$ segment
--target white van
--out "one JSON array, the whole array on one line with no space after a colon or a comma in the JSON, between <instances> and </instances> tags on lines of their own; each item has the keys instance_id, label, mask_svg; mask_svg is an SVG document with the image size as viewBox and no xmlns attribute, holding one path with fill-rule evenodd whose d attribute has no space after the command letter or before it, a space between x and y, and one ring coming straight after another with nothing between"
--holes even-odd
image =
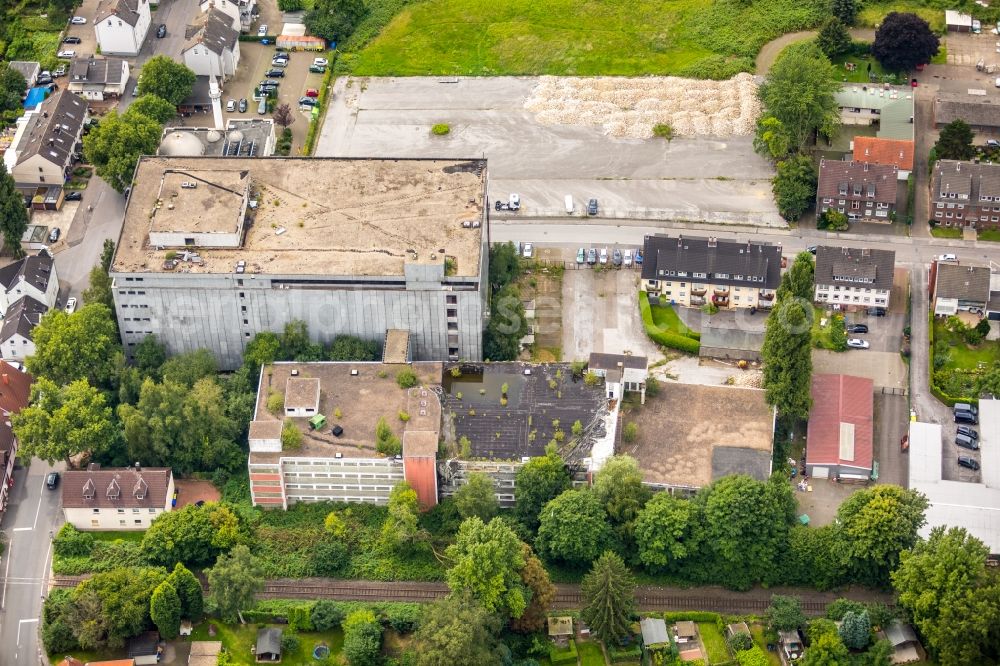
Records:
<instances>
[{"instance_id":1,"label":"white van","mask_svg":"<svg viewBox=\"0 0 1000 666\"><path fill-rule=\"evenodd\" d=\"M565 210L567 214L573 214L574 210L574 204L572 195L565 195Z\"/></svg>"},{"instance_id":2,"label":"white van","mask_svg":"<svg viewBox=\"0 0 1000 666\"><path fill-rule=\"evenodd\" d=\"M264 95L259 102L257 113L260 115L265 115L267 111L267 95Z\"/></svg>"}]
</instances>

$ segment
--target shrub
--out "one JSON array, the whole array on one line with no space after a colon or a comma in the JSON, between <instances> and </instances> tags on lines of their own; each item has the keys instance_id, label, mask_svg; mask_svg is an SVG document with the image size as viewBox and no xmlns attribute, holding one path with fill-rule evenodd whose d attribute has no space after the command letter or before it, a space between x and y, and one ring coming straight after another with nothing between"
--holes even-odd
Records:
<instances>
[{"instance_id":1,"label":"shrub","mask_svg":"<svg viewBox=\"0 0 1000 666\"><path fill-rule=\"evenodd\" d=\"M438 136L442 136L446 135L450 133L450 126L445 123L438 123L433 126L431 131L434 135Z\"/></svg>"},{"instance_id":2,"label":"shrub","mask_svg":"<svg viewBox=\"0 0 1000 666\"><path fill-rule=\"evenodd\" d=\"M653 135L664 139L670 142L674 137L674 130L669 124L661 123L653 126Z\"/></svg>"},{"instance_id":3,"label":"shrub","mask_svg":"<svg viewBox=\"0 0 1000 666\"><path fill-rule=\"evenodd\" d=\"M644 291L639 291L639 298L640 311L646 335L655 342L666 347L693 354L697 354L700 348L700 342L695 339L660 329L652 320L652 313L648 298L648 294Z\"/></svg>"},{"instance_id":4,"label":"shrub","mask_svg":"<svg viewBox=\"0 0 1000 666\"><path fill-rule=\"evenodd\" d=\"M418 384L418 379L415 373L409 368L404 369L399 371L396 376L396 381L399 387L403 389L412 388Z\"/></svg>"},{"instance_id":5,"label":"shrub","mask_svg":"<svg viewBox=\"0 0 1000 666\"><path fill-rule=\"evenodd\" d=\"M283 633L281 638L280 645L282 652L287 653L297 652L301 645L301 641L298 635L289 631Z\"/></svg>"},{"instance_id":6,"label":"shrub","mask_svg":"<svg viewBox=\"0 0 1000 666\"><path fill-rule=\"evenodd\" d=\"M628 422L623 429L623 440L627 443L632 443L637 439L638 433L638 425L634 422Z\"/></svg>"},{"instance_id":7,"label":"shrub","mask_svg":"<svg viewBox=\"0 0 1000 666\"><path fill-rule=\"evenodd\" d=\"M861 602L856 601L844 598L840 598L827 605L825 612L825 617L835 621L841 621L847 612L859 612L865 610L865 605Z\"/></svg>"},{"instance_id":8,"label":"shrub","mask_svg":"<svg viewBox=\"0 0 1000 666\"><path fill-rule=\"evenodd\" d=\"M283 450L297 450L301 448L303 436L301 432L291 419L286 418L283 422L280 437Z\"/></svg>"},{"instance_id":9,"label":"shrub","mask_svg":"<svg viewBox=\"0 0 1000 666\"><path fill-rule=\"evenodd\" d=\"M570 639L566 648L555 645L550 646L549 659L553 665L564 664L577 664L577 651L575 641Z\"/></svg>"},{"instance_id":10,"label":"shrub","mask_svg":"<svg viewBox=\"0 0 1000 666\"><path fill-rule=\"evenodd\" d=\"M659 394L660 390L660 384L658 380L654 377L651 376L647 378L646 385L646 397L655 397Z\"/></svg>"},{"instance_id":11,"label":"shrub","mask_svg":"<svg viewBox=\"0 0 1000 666\"><path fill-rule=\"evenodd\" d=\"M398 413L398 417L400 421L404 422L404 423L409 421L411 417L410 417L409 413L401 409Z\"/></svg>"},{"instance_id":12,"label":"shrub","mask_svg":"<svg viewBox=\"0 0 1000 666\"><path fill-rule=\"evenodd\" d=\"M85 557L90 555L94 544L94 538L91 534L77 530L72 524L66 523L59 531L53 542L54 554L61 557Z\"/></svg>"},{"instance_id":13,"label":"shrub","mask_svg":"<svg viewBox=\"0 0 1000 666\"><path fill-rule=\"evenodd\" d=\"M590 386L595 386L599 385L602 379L598 374L592 371L589 371L584 374L584 381L585 385Z\"/></svg>"},{"instance_id":14,"label":"shrub","mask_svg":"<svg viewBox=\"0 0 1000 666\"><path fill-rule=\"evenodd\" d=\"M324 632L339 626L345 617L345 613L336 602L328 600L318 600L312 608L311 617L312 623L316 631Z\"/></svg>"},{"instance_id":15,"label":"shrub","mask_svg":"<svg viewBox=\"0 0 1000 666\"><path fill-rule=\"evenodd\" d=\"M752 637L748 634L740 632L733 635L727 639L727 644L730 649L734 653L751 649L753 646L753 642Z\"/></svg>"},{"instance_id":16,"label":"shrub","mask_svg":"<svg viewBox=\"0 0 1000 666\"><path fill-rule=\"evenodd\" d=\"M376 450L387 457L391 457L400 454L402 449L400 440L394 435L385 418L381 417L376 426Z\"/></svg>"},{"instance_id":17,"label":"shrub","mask_svg":"<svg viewBox=\"0 0 1000 666\"><path fill-rule=\"evenodd\" d=\"M266 404L268 411L276 414L283 411L284 401L284 397L280 392L272 390L268 396Z\"/></svg>"},{"instance_id":18,"label":"shrub","mask_svg":"<svg viewBox=\"0 0 1000 666\"><path fill-rule=\"evenodd\" d=\"M769 666L770 663L766 654L759 646L755 645L751 649L743 651L737 652L736 657L739 666Z\"/></svg>"}]
</instances>

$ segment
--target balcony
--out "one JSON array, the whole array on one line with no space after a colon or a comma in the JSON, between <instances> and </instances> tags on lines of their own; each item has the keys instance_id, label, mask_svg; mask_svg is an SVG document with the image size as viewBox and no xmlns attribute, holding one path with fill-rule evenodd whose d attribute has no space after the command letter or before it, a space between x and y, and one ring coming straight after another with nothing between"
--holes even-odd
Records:
<instances>
[{"instance_id":1,"label":"balcony","mask_svg":"<svg viewBox=\"0 0 1000 666\"><path fill-rule=\"evenodd\" d=\"M717 294L712 296L712 303L719 307L728 307L729 303L729 299L728 295L724 296L718 295Z\"/></svg>"},{"instance_id":2,"label":"balcony","mask_svg":"<svg viewBox=\"0 0 1000 666\"><path fill-rule=\"evenodd\" d=\"M707 289L704 287L700 287L698 288L692 288L691 292L692 296L696 296L701 297L705 296Z\"/></svg>"},{"instance_id":3,"label":"balcony","mask_svg":"<svg viewBox=\"0 0 1000 666\"><path fill-rule=\"evenodd\" d=\"M693 295L690 299L690 306L700 306L705 304L705 298L702 296L695 296Z\"/></svg>"},{"instance_id":4,"label":"balcony","mask_svg":"<svg viewBox=\"0 0 1000 666\"><path fill-rule=\"evenodd\" d=\"M717 296L723 296L728 297L730 291L729 287L717 287L713 289L713 293Z\"/></svg>"},{"instance_id":5,"label":"balcony","mask_svg":"<svg viewBox=\"0 0 1000 666\"><path fill-rule=\"evenodd\" d=\"M774 292L767 293L769 292L760 291L758 295L759 299L767 301L770 301L774 299Z\"/></svg>"}]
</instances>

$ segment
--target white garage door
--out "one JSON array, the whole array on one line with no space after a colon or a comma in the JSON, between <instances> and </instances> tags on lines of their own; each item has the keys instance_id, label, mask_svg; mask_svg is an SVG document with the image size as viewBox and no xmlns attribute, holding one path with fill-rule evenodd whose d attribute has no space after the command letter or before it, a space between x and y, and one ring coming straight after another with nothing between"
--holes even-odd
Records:
<instances>
[{"instance_id":1,"label":"white garage door","mask_svg":"<svg viewBox=\"0 0 1000 666\"><path fill-rule=\"evenodd\" d=\"M813 467L812 474L813 478L825 479L829 477L829 468L825 467Z\"/></svg>"}]
</instances>

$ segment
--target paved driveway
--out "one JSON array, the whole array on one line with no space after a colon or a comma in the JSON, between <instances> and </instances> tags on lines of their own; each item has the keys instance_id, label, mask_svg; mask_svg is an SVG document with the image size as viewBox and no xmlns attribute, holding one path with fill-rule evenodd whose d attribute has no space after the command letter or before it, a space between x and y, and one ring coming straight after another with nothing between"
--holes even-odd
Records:
<instances>
[{"instance_id":1,"label":"paved driveway","mask_svg":"<svg viewBox=\"0 0 1000 666\"><path fill-rule=\"evenodd\" d=\"M97 46L94 28L94 20L99 2L99 0L84 0L78 8L73 12L73 16L80 16L87 19L87 24L81 25L67 24L66 36L77 37L81 39L81 44L60 44L60 50L67 49L76 51L77 57L97 54Z\"/></svg>"}]
</instances>

